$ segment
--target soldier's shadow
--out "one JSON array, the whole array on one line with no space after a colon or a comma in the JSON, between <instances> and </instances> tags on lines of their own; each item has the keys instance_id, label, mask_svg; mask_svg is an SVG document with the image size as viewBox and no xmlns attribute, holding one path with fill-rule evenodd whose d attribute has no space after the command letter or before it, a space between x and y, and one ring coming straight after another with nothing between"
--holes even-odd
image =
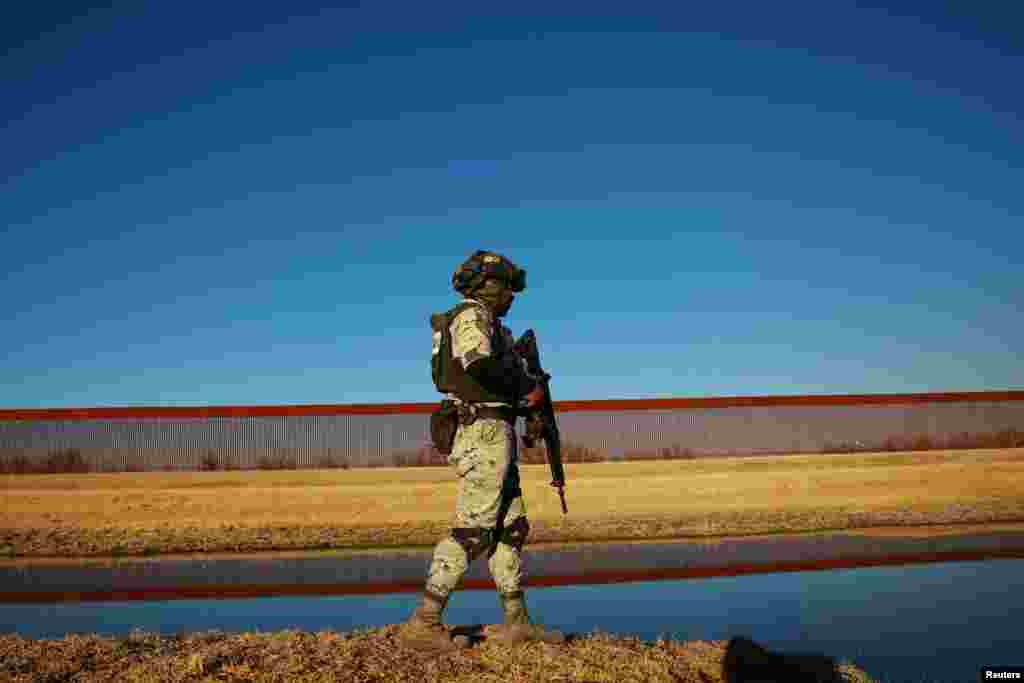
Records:
<instances>
[{"instance_id":1,"label":"soldier's shadow","mask_svg":"<svg viewBox=\"0 0 1024 683\"><path fill-rule=\"evenodd\" d=\"M471 625L463 625L455 626L450 629L450 634L452 638L459 636L465 636L469 639L472 647L486 640L483 624L473 624Z\"/></svg>"},{"instance_id":2,"label":"soldier's shadow","mask_svg":"<svg viewBox=\"0 0 1024 683\"><path fill-rule=\"evenodd\" d=\"M749 638L738 636L732 638L728 643L722 666L722 679L727 683L843 683L844 679L838 671L832 658L822 654L810 653L787 653L773 652L759 645ZM471 646L476 646L487 640L486 626L481 624L455 626L451 628L451 637L464 636L469 639ZM566 632L566 644L582 638L580 634ZM712 681L701 672L700 677L707 683Z\"/></svg>"},{"instance_id":3,"label":"soldier's shadow","mask_svg":"<svg viewBox=\"0 0 1024 683\"><path fill-rule=\"evenodd\" d=\"M471 646L475 646L487 640L487 630L485 625L481 624L474 624L470 625L461 625L450 627L450 635L453 639L458 636L464 636L468 638ZM565 632L565 643L574 642L582 637L581 634Z\"/></svg>"},{"instance_id":4,"label":"soldier's shadow","mask_svg":"<svg viewBox=\"0 0 1024 683\"><path fill-rule=\"evenodd\" d=\"M796 683L840 683L844 680L837 670L833 659L822 654L786 654L770 651L746 637L738 636L732 638L728 643L722 669L722 676L726 683L773 683L777 682Z\"/></svg>"}]
</instances>

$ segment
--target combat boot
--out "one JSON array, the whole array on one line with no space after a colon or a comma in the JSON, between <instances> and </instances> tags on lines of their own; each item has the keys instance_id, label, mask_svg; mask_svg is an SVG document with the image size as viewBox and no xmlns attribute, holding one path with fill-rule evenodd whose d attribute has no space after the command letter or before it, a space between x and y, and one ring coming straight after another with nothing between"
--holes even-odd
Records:
<instances>
[{"instance_id":1,"label":"combat boot","mask_svg":"<svg viewBox=\"0 0 1024 683\"><path fill-rule=\"evenodd\" d=\"M441 599L429 593L424 593L421 603L408 620L399 628L399 638L409 647L417 650L440 653L453 651L468 647L470 641L464 636L460 636L453 640L448 630L442 623L442 615L448 598Z\"/></svg>"},{"instance_id":2,"label":"combat boot","mask_svg":"<svg viewBox=\"0 0 1024 683\"><path fill-rule=\"evenodd\" d=\"M539 641L555 644L564 643L566 639L561 631L547 630L539 625L531 624L522 591L514 593L500 595L504 616L504 622L498 629L493 638L496 642L511 645L528 641Z\"/></svg>"}]
</instances>

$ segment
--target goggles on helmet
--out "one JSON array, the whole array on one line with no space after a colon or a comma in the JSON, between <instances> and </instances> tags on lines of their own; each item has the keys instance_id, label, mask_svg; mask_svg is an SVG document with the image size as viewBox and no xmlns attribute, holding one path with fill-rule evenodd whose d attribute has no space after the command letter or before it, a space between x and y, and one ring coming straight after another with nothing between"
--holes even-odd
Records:
<instances>
[{"instance_id":1,"label":"goggles on helmet","mask_svg":"<svg viewBox=\"0 0 1024 683\"><path fill-rule=\"evenodd\" d=\"M526 271L517 267L502 257L484 252L478 252L471 261L471 270L482 275L486 278L491 278L503 281L508 288L515 292L521 292L526 287Z\"/></svg>"}]
</instances>

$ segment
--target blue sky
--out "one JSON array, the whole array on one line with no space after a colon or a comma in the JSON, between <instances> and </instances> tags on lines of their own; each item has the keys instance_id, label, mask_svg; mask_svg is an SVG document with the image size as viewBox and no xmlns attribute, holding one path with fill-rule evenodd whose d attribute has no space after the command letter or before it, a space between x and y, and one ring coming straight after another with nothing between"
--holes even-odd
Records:
<instances>
[{"instance_id":1,"label":"blue sky","mask_svg":"<svg viewBox=\"0 0 1024 683\"><path fill-rule=\"evenodd\" d=\"M0 339L0 407L239 405L432 401L429 316L454 304L451 271L478 247L500 251L528 270L528 286L506 319L514 334L535 328L557 399L983 390L1024 388L1021 347L1024 192L1024 34L1012 10L958 3L905 4L897 11L869 3L693 4L589 3L586 17L532 3L492 10L468 3L373 3L372 8L322 9L304 3L255 5L243 15L189 2L58 15L55 8L5 21L0 72L7 87L0 109L0 287L5 304Z\"/></svg>"}]
</instances>

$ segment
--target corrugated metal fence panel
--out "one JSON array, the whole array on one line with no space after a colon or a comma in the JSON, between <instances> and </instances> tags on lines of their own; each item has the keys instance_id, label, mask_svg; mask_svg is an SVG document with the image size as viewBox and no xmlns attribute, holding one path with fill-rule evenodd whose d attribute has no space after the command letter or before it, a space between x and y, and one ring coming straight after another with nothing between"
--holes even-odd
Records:
<instances>
[{"instance_id":1,"label":"corrugated metal fence panel","mask_svg":"<svg viewBox=\"0 0 1024 683\"><path fill-rule=\"evenodd\" d=\"M809 452L819 451L830 445L882 446L887 438L925 435L934 439L946 439L961 432L990 433L1008 429L1024 430L1024 402L1000 403L940 403L899 406L802 406L715 408L671 411L601 412L561 413L558 420L564 441L608 451L611 458L618 458L631 451L650 452L675 445L704 453Z\"/></svg>"},{"instance_id":2,"label":"corrugated metal fence panel","mask_svg":"<svg viewBox=\"0 0 1024 683\"><path fill-rule=\"evenodd\" d=\"M328 460L355 467L394 465L398 456L422 450L429 442L428 415L420 413L365 414L361 414L204 417L153 417L71 420L0 420L0 456L6 460L19 455L38 462L59 451L76 450L95 470L154 469L199 469L210 455L221 464L244 468L258 467L263 461L293 463L300 467L322 467ZM616 460L630 453L653 453L673 446L703 454L778 452L819 452L829 445L879 446L892 437L908 438L920 435L942 440L959 433L991 433L1007 429L1024 430L1024 401L923 402L903 405L803 405L714 407L659 410L564 410L558 415L564 443L595 449Z\"/></svg>"}]
</instances>

